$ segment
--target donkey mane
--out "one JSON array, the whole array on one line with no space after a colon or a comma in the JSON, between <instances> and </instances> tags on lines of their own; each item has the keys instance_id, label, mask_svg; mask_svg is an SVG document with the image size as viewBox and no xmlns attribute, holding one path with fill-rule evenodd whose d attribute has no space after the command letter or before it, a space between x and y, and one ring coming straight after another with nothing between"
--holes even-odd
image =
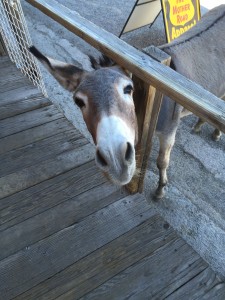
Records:
<instances>
[{"instance_id":1,"label":"donkey mane","mask_svg":"<svg viewBox=\"0 0 225 300\"><path fill-rule=\"evenodd\" d=\"M207 17L205 19L205 14L202 18L198 23L198 26L194 26L184 33L179 37L173 41L168 44L165 44L159 47L160 49L165 50L170 49L181 44L188 42L195 38L200 36L209 30L216 26L219 21L224 18L225 14L224 9L224 5L219 5L216 9L212 10L207 13Z\"/></svg>"},{"instance_id":2,"label":"donkey mane","mask_svg":"<svg viewBox=\"0 0 225 300\"><path fill-rule=\"evenodd\" d=\"M89 58L89 59L91 63L91 67L96 70L97 69L101 68L102 67L110 67L115 65L115 61L114 63L110 58L105 55L102 54L97 60L95 57L94 57L90 55Z\"/></svg>"}]
</instances>

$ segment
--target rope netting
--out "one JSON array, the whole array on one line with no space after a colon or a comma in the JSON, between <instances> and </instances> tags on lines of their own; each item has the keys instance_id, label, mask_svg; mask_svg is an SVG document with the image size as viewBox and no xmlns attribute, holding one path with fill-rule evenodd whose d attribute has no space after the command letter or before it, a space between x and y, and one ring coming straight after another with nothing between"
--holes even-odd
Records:
<instances>
[{"instance_id":1,"label":"rope netting","mask_svg":"<svg viewBox=\"0 0 225 300\"><path fill-rule=\"evenodd\" d=\"M29 51L28 47L32 45L32 43L26 23L26 21L22 9L21 4L19 0L0 0L0 32L4 43L10 58L16 65L21 71L24 74L30 79L32 83L40 89L45 96L47 96L47 94L42 77L40 70L34 58Z\"/></svg>"}]
</instances>

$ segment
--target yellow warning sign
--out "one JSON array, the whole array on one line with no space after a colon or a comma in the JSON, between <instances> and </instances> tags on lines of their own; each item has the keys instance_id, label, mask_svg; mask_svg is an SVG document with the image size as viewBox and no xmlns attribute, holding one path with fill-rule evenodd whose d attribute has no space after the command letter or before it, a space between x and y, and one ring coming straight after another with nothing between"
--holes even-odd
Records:
<instances>
[{"instance_id":1,"label":"yellow warning sign","mask_svg":"<svg viewBox=\"0 0 225 300\"><path fill-rule=\"evenodd\" d=\"M199 19L200 21L200 5L199 0L162 0L162 5L165 25L167 38L168 42L176 38L196 24Z\"/></svg>"}]
</instances>

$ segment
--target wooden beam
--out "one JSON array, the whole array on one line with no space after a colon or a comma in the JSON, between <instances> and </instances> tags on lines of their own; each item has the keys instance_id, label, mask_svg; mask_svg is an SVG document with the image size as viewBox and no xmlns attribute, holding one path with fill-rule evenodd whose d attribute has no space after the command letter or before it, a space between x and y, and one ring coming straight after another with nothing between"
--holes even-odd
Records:
<instances>
[{"instance_id":1,"label":"wooden beam","mask_svg":"<svg viewBox=\"0 0 225 300\"><path fill-rule=\"evenodd\" d=\"M138 143L136 147L136 163L138 172L133 178L131 182L126 186L127 190L131 193L142 193L143 191L144 180L150 153L152 146L152 141L157 122L162 100L163 95L161 91L157 90L152 86L135 77L134 80L135 90L134 95L134 99L139 131L139 138ZM144 49L144 52L158 62L168 66L170 65L171 57L167 54L156 47L152 46Z\"/></svg>"},{"instance_id":2,"label":"wooden beam","mask_svg":"<svg viewBox=\"0 0 225 300\"><path fill-rule=\"evenodd\" d=\"M25 0L59 23L72 32L79 36L97 49L111 58L117 63L130 70L135 76L152 85L165 94L172 98L180 104L197 115L221 130L225 133L225 103L198 85L194 83L167 67L155 61L145 54L134 48L110 33L106 31L87 20L82 17L77 13L68 9L54 0Z\"/></svg>"}]
</instances>

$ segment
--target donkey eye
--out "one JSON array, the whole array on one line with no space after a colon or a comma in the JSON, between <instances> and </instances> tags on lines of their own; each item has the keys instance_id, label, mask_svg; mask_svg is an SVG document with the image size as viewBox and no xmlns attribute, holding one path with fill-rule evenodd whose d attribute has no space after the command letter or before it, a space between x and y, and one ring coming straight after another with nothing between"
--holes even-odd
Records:
<instances>
[{"instance_id":1,"label":"donkey eye","mask_svg":"<svg viewBox=\"0 0 225 300\"><path fill-rule=\"evenodd\" d=\"M129 84L128 86L127 84L126 88L125 86L123 92L124 90L124 94L128 94L131 95L133 91L133 86Z\"/></svg>"},{"instance_id":2,"label":"donkey eye","mask_svg":"<svg viewBox=\"0 0 225 300\"><path fill-rule=\"evenodd\" d=\"M85 107L85 103L84 102L81 98L75 97L74 102L75 100L75 103L79 106L77 107L81 108Z\"/></svg>"}]
</instances>

